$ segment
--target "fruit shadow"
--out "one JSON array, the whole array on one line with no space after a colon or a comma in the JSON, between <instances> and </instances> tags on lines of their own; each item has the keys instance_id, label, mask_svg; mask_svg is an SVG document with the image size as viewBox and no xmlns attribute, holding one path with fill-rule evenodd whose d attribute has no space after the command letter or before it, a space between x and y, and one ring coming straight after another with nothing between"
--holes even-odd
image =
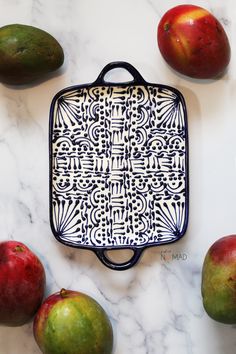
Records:
<instances>
[{"instance_id":1,"label":"fruit shadow","mask_svg":"<svg viewBox=\"0 0 236 354\"><path fill-rule=\"evenodd\" d=\"M63 65L62 67L55 71L47 74L42 75L42 77L27 84L23 84L13 85L2 82L1 83L2 85L8 89L17 90L24 90L33 88L42 84L52 79L60 77L65 74L65 73L67 69L66 65Z\"/></svg>"},{"instance_id":2,"label":"fruit shadow","mask_svg":"<svg viewBox=\"0 0 236 354\"><path fill-rule=\"evenodd\" d=\"M229 66L222 72L220 74L213 78L209 79L203 79L193 78L185 75L178 72L168 65L169 70L180 79L190 83L194 83L204 85L209 85L216 82L217 81L222 80L226 80L226 82L229 78L229 73L228 75L229 70Z\"/></svg>"},{"instance_id":3,"label":"fruit shadow","mask_svg":"<svg viewBox=\"0 0 236 354\"><path fill-rule=\"evenodd\" d=\"M228 354L236 353L235 352L236 344L235 339L235 335L236 325L230 325L217 322L209 318L207 318L207 328L212 337L216 343L216 347L219 348L219 353Z\"/></svg>"}]
</instances>

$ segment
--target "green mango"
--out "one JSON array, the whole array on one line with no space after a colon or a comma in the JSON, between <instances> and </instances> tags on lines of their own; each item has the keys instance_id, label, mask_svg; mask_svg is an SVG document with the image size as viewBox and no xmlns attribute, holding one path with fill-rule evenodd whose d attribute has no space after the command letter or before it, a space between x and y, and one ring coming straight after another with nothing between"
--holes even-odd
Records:
<instances>
[{"instance_id":1,"label":"green mango","mask_svg":"<svg viewBox=\"0 0 236 354\"><path fill-rule=\"evenodd\" d=\"M205 258L202 271L202 295L204 308L210 317L219 322L227 324L236 324L236 235L224 236L218 240L211 246L206 255Z\"/></svg>"},{"instance_id":2,"label":"green mango","mask_svg":"<svg viewBox=\"0 0 236 354\"><path fill-rule=\"evenodd\" d=\"M59 68L63 64L64 58L63 50L57 40L48 33L38 28L31 26L19 24L12 24L0 28L0 81L4 83L16 85L21 84L27 84L31 82L42 78L47 74Z\"/></svg>"}]
</instances>

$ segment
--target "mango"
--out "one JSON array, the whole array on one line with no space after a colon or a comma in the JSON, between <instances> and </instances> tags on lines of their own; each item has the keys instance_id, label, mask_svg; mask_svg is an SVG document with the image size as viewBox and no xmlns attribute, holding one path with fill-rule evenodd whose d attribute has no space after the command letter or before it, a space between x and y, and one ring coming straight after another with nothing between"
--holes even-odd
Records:
<instances>
[{"instance_id":1,"label":"mango","mask_svg":"<svg viewBox=\"0 0 236 354\"><path fill-rule=\"evenodd\" d=\"M61 46L56 39L46 32L38 28L31 26L20 24L12 24L0 28L0 81L7 84L18 85L31 83L33 81L41 79L49 73L59 68L64 63L64 54Z\"/></svg>"},{"instance_id":2,"label":"mango","mask_svg":"<svg viewBox=\"0 0 236 354\"><path fill-rule=\"evenodd\" d=\"M43 354L112 354L113 342L113 332L111 323L104 309L91 297L86 294L76 291L65 289L61 289L61 291L50 295L43 303L39 309L34 319L33 330L35 340Z\"/></svg>"},{"instance_id":3,"label":"mango","mask_svg":"<svg viewBox=\"0 0 236 354\"><path fill-rule=\"evenodd\" d=\"M182 4L172 8L165 13L161 19L158 26L158 32L157 36L159 49L164 59L172 68L180 73L193 78L202 79L212 79L218 77L224 73L230 61L231 51L230 44L226 33L220 22L207 10L201 7L189 4Z\"/></svg>"},{"instance_id":4,"label":"mango","mask_svg":"<svg viewBox=\"0 0 236 354\"><path fill-rule=\"evenodd\" d=\"M206 254L202 270L202 290L203 306L210 317L215 320L227 324L236 324L236 235L230 235L221 238L212 245Z\"/></svg>"}]
</instances>

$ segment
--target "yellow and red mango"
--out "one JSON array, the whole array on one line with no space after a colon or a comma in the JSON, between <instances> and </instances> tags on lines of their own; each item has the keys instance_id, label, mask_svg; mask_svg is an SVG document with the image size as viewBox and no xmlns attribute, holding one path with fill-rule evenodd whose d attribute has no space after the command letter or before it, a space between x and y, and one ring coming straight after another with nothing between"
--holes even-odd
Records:
<instances>
[{"instance_id":1,"label":"yellow and red mango","mask_svg":"<svg viewBox=\"0 0 236 354\"><path fill-rule=\"evenodd\" d=\"M43 302L34 320L34 337L43 354L111 354L113 345L113 333L111 324L108 317L102 307L91 297L83 293L75 291L62 289L61 291L50 296Z\"/></svg>"},{"instance_id":2,"label":"yellow and red mango","mask_svg":"<svg viewBox=\"0 0 236 354\"><path fill-rule=\"evenodd\" d=\"M193 5L179 5L166 12L159 22L157 35L159 48L163 57L172 68L181 73L190 77L204 79L215 78L224 72L230 61L230 45L226 34L221 24L210 12L203 8Z\"/></svg>"},{"instance_id":3,"label":"yellow and red mango","mask_svg":"<svg viewBox=\"0 0 236 354\"><path fill-rule=\"evenodd\" d=\"M202 272L202 290L203 304L206 311L210 317L217 321L228 324L236 324L236 235L229 235L221 238L214 243L207 252L204 262Z\"/></svg>"},{"instance_id":4,"label":"yellow and red mango","mask_svg":"<svg viewBox=\"0 0 236 354\"><path fill-rule=\"evenodd\" d=\"M0 324L2 325L14 327L23 325L31 320L40 306L43 299L46 281L46 277L44 267L37 255L32 252L26 245L21 242L13 240L8 240L0 242Z\"/></svg>"}]
</instances>

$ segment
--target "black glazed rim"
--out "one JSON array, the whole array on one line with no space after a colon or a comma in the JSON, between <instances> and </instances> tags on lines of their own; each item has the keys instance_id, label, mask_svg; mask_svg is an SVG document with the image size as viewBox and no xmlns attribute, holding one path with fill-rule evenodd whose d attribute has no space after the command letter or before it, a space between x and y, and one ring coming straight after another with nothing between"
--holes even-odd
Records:
<instances>
[{"instance_id":1,"label":"black glazed rim","mask_svg":"<svg viewBox=\"0 0 236 354\"><path fill-rule=\"evenodd\" d=\"M67 246L75 248L91 250L97 255L101 262L111 269L122 270L128 269L138 261L138 259L133 264L127 262L115 264L117 263L106 264L99 255L99 253L114 250L118 250L127 249L139 253L138 258L142 255L141 254L146 248L174 243L184 236L187 229L189 216L189 142L188 135L187 112L185 101L181 92L177 89L171 86L162 84L150 83L144 80L137 70L129 63L121 61L122 62L113 62L106 65L96 80L92 83L77 85L72 85L61 90L54 96L50 107L49 120L49 219L52 232L55 238L61 243ZM186 203L184 224L182 231L174 240L168 241L154 242L150 244L146 244L135 246L106 246L96 247L96 246L76 244L73 242L62 240L60 236L56 231L53 224L52 187L53 183L52 178L52 149L53 145L52 140L54 107L57 100L61 95L73 90L90 88L95 87L103 87L114 87L141 86L145 87L150 86L169 90L175 93L179 98L183 108L185 127L185 149L186 154L185 165L186 174L185 181L185 188L186 192L185 199ZM134 80L126 82L113 82L101 81L102 73L106 73L115 68L122 68L126 69L134 76ZM135 71L130 72L131 69Z\"/></svg>"}]
</instances>

